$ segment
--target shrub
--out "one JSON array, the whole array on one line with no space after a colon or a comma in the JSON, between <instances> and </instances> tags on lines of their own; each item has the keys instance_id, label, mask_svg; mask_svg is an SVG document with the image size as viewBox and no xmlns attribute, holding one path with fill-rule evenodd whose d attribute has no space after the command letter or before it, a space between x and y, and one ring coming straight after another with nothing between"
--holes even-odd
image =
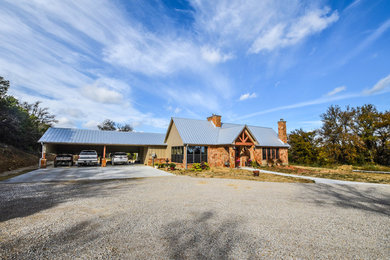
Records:
<instances>
[{"instance_id":1,"label":"shrub","mask_svg":"<svg viewBox=\"0 0 390 260\"><path fill-rule=\"evenodd\" d=\"M200 163L195 163L193 164L192 165L192 166L191 170L196 171L202 171L202 168Z\"/></svg>"},{"instance_id":2,"label":"shrub","mask_svg":"<svg viewBox=\"0 0 390 260\"><path fill-rule=\"evenodd\" d=\"M171 169L175 169L176 165L175 163L170 163L169 166Z\"/></svg>"},{"instance_id":3,"label":"shrub","mask_svg":"<svg viewBox=\"0 0 390 260\"><path fill-rule=\"evenodd\" d=\"M259 166L257 162L255 161L251 161L251 166L254 168L258 168Z\"/></svg>"},{"instance_id":4,"label":"shrub","mask_svg":"<svg viewBox=\"0 0 390 260\"><path fill-rule=\"evenodd\" d=\"M167 167L167 164L163 163L159 163L161 164L158 164L158 168L163 168Z\"/></svg>"},{"instance_id":5,"label":"shrub","mask_svg":"<svg viewBox=\"0 0 390 260\"><path fill-rule=\"evenodd\" d=\"M209 170L210 168L207 162L202 162L201 165L202 170Z\"/></svg>"},{"instance_id":6,"label":"shrub","mask_svg":"<svg viewBox=\"0 0 390 260\"><path fill-rule=\"evenodd\" d=\"M268 159L267 162L268 166L269 166L273 167L275 162L274 161L273 159Z\"/></svg>"}]
</instances>

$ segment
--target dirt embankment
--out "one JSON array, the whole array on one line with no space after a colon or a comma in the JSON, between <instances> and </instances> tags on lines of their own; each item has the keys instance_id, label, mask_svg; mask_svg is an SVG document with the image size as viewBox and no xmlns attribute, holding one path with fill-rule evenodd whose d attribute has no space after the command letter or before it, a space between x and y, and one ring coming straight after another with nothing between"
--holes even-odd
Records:
<instances>
[{"instance_id":1,"label":"dirt embankment","mask_svg":"<svg viewBox=\"0 0 390 260\"><path fill-rule=\"evenodd\" d=\"M0 144L0 173L6 172L25 167L32 166L38 166L39 158L37 155L32 155L34 154L27 153L21 150L8 145Z\"/></svg>"}]
</instances>

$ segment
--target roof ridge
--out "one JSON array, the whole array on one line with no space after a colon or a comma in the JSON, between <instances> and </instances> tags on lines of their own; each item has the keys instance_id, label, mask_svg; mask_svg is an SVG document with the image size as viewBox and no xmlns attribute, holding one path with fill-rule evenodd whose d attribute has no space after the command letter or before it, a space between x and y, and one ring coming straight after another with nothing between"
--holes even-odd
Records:
<instances>
[{"instance_id":1,"label":"roof ridge","mask_svg":"<svg viewBox=\"0 0 390 260\"><path fill-rule=\"evenodd\" d=\"M133 133L142 134L152 134L165 135L164 133L146 132L142 132L128 131L130 132L123 131L119 131L115 130L111 131L107 130L91 129L76 128L62 127L50 127L49 130L50 128L55 129L67 129L81 131L91 131L100 132L117 133L122 133L127 134L125 133L130 133L135 134Z\"/></svg>"}]
</instances>

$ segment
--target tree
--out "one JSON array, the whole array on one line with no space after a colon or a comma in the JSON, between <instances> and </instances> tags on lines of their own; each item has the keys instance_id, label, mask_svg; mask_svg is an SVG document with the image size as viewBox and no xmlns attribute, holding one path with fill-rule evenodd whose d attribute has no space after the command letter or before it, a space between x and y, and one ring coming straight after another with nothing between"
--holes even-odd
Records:
<instances>
[{"instance_id":1,"label":"tree","mask_svg":"<svg viewBox=\"0 0 390 260\"><path fill-rule=\"evenodd\" d=\"M116 123L113 121L109 119L107 119L103 121L104 122L98 125L97 126L99 130L108 131L115 131L117 130Z\"/></svg>"},{"instance_id":2,"label":"tree","mask_svg":"<svg viewBox=\"0 0 390 260\"><path fill-rule=\"evenodd\" d=\"M38 151L39 145L37 142L43 134L53 123L57 122L54 115L49 114L48 108L41 108L39 101L33 104L22 103L14 97L6 94L10 86L9 82L2 77L0 77L0 142L12 145L23 149L26 151Z\"/></svg>"},{"instance_id":3,"label":"tree","mask_svg":"<svg viewBox=\"0 0 390 260\"><path fill-rule=\"evenodd\" d=\"M116 131L127 132L131 132L133 131L133 127L132 126L128 124L120 125L109 119L105 119L102 124L97 125L97 126L99 130L108 131Z\"/></svg>"},{"instance_id":4,"label":"tree","mask_svg":"<svg viewBox=\"0 0 390 260\"><path fill-rule=\"evenodd\" d=\"M10 85L9 81L4 79L4 78L0 76L0 98L4 98L6 95L10 86Z\"/></svg>"},{"instance_id":5,"label":"tree","mask_svg":"<svg viewBox=\"0 0 390 260\"><path fill-rule=\"evenodd\" d=\"M304 164L312 164L318 162L318 155L319 151L317 145L317 140L316 138L317 132L315 131L306 132L301 129L298 129L291 132L288 137L288 142L290 146L289 156L289 160L293 162Z\"/></svg>"},{"instance_id":6,"label":"tree","mask_svg":"<svg viewBox=\"0 0 390 260\"><path fill-rule=\"evenodd\" d=\"M132 126L128 124L123 125L119 126L118 127L118 131L125 132L132 132L134 130Z\"/></svg>"}]
</instances>

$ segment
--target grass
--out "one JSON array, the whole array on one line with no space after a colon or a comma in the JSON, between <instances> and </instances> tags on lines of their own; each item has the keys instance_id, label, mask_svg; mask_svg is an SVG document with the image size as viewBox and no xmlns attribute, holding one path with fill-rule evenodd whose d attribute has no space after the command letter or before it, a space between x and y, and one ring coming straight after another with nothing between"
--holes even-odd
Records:
<instances>
[{"instance_id":1,"label":"grass","mask_svg":"<svg viewBox=\"0 0 390 260\"><path fill-rule=\"evenodd\" d=\"M265 173L260 172L259 176L253 176L253 171L239 169L223 168L216 167L209 170L205 170L200 172L196 172L191 170L178 169L171 171L167 171L177 175L184 175L193 177L212 178L240 179L245 180L250 180L266 182L276 182L299 183L313 183L313 181L299 178L281 176Z\"/></svg>"},{"instance_id":2,"label":"grass","mask_svg":"<svg viewBox=\"0 0 390 260\"><path fill-rule=\"evenodd\" d=\"M371 173L357 172L353 172L352 170L354 167L348 165L340 166L332 168L318 167L303 166L295 165L294 166L290 165L291 166L278 166L270 167L266 166L258 168L260 169L279 172L299 175L340 180L362 182L375 183L390 184L390 174Z\"/></svg>"},{"instance_id":3,"label":"grass","mask_svg":"<svg viewBox=\"0 0 390 260\"><path fill-rule=\"evenodd\" d=\"M0 181L3 181L23 174L37 169L37 167L35 166L29 166L31 167L26 167L19 170L14 170L10 172L6 172L0 173Z\"/></svg>"}]
</instances>

